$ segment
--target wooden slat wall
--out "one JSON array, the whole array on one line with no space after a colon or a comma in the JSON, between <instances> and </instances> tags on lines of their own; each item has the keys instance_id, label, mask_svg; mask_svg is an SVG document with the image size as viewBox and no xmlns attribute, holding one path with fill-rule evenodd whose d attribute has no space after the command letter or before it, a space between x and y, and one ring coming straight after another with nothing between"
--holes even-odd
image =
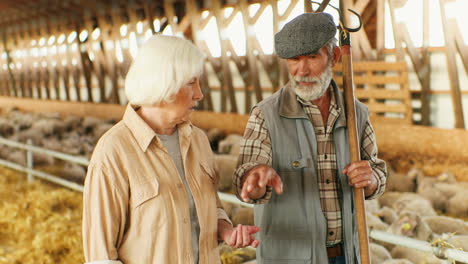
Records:
<instances>
[{"instance_id":1,"label":"wooden slat wall","mask_svg":"<svg viewBox=\"0 0 468 264\"><path fill-rule=\"evenodd\" d=\"M411 94L408 85L408 70L405 62L357 62L353 64L355 92L356 97L367 105L371 116L377 116L380 118L395 119L407 124L412 124L412 119ZM341 65L337 64L334 68L335 76L341 76ZM337 84L342 87L342 78L335 77ZM398 114L393 116L391 114Z\"/></svg>"}]
</instances>

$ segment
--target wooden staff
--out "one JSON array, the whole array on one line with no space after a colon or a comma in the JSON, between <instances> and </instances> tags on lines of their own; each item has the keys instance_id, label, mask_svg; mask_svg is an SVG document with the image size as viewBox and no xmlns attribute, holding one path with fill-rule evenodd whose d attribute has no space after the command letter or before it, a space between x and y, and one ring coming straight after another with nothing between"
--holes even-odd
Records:
<instances>
[{"instance_id":1,"label":"wooden staff","mask_svg":"<svg viewBox=\"0 0 468 264\"><path fill-rule=\"evenodd\" d=\"M362 25L360 17L356 12L349 10L359 17L360 24L358 28L352 29L346 27L340 24L339 29L342 64L343 66L343 85L346 108L346 114L351 162L353 162L361 160L360 153L360 149L357 131L354 90L352 58L350 38L350 32L355 32L359 30ZM364 193L363 188L354 188L354 199L358 229L361 264L370 264L369 243L368 238L365 207L364 202Z\"/></svg>"}]
</instances>

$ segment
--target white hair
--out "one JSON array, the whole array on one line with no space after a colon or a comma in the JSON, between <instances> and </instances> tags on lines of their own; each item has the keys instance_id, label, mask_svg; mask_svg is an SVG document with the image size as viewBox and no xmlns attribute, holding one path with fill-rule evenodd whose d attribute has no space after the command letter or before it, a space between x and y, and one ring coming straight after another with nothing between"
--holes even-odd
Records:
<instances>
[{"instance_id":1,"label":"white hair","mask_svg":"<svg viewBox=\"0 0 468 264\"><path fill-rule=\"evenodd\" d=\"M334 50L337 46L337 40L336 38L332 38L323 46L325 46L327 50L328 56L329 61L333 60L334 52Z\"/></svg>"},{"instance_id":2,"label":"white hair","mask_svg":"<svg viewBox=\"0 0 468 264\"><path fill-rule=\"evenodd\" d=\"M125 83L125 93L130 104L135 105L154 105L163 102L172 102L174 96L189 80L202 74L205 56L194 44L189 41L179 37L158 35L154 35L143 44L133 62L126 76Z\"/></svg>"}]
</instances>

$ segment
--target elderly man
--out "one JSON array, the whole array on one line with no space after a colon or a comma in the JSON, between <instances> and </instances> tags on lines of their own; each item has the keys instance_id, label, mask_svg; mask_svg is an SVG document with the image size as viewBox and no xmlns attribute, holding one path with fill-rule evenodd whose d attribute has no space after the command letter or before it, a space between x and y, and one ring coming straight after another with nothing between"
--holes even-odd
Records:
<instances>
[{"instance_id":1,"label":"elderly man","mask_svg":"<svg viewBox=\"0 0 468 264\"><path fill-rule=\"evenodd\" d=\"M372 199L382 195L387 180L385 162L377 158L377 146L373 129L369 121L367 109L363 104L356 102L357 123L362 161L350 163L348 138L343 97L332 78L332 68L339 59L341 49L336 46L336 27L331 16L325 13L306 13L297 17L285 25L283 29L275 35L275 48L279 57L286 59L291 81L277 92L254 107L251 113L245 132L238 167L233 178L238 197L247 202L255 204L255 224L260 227L259 239L262 243L257 251L257 264L282 264L309 263L313 264L336 263L358 263L359 255L357 230L352 189L364 187L366 199Z\"/></svg>"}]
</instances>

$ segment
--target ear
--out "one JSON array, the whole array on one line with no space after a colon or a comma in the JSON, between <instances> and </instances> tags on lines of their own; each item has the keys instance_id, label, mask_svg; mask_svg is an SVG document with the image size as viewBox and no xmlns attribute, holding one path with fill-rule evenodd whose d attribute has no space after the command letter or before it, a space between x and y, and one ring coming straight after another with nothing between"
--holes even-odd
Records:
<instances>
[{"instance_id":1,"label":"ear","mask_svg":"<svg viewBox=\"0 0 468 264\"><path fill-rule=\"evenodd\" d=\"M333 53L332 67L338 62L341 55L341 51L340 46L339 48L338 46L334 48Z\"/></svg>"}]
</instances>

